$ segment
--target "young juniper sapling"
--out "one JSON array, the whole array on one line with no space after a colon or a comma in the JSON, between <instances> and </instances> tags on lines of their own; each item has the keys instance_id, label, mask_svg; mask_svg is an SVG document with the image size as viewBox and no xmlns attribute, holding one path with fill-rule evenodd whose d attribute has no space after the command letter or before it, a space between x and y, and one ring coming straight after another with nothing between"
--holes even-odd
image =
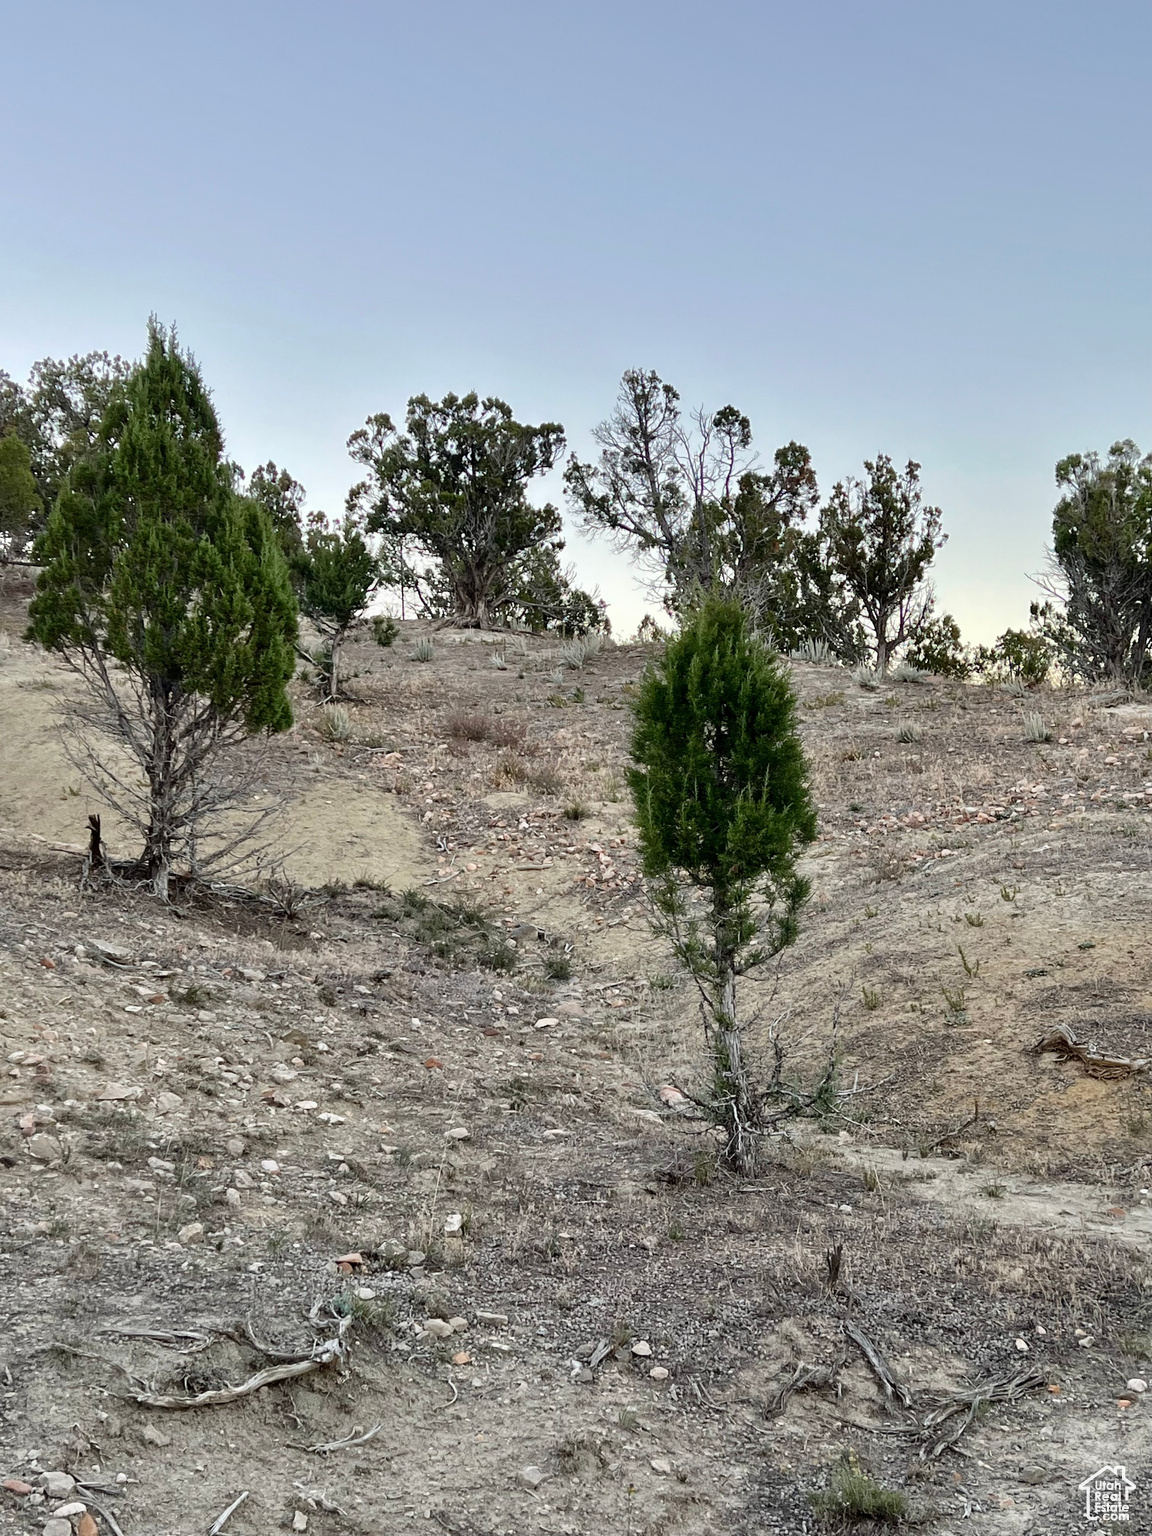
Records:
<instances>
[{"instance_id":1,"label":"young juniper sapling","mask_svg":"<svg viewBox=\"0 0 1152 1536\"><path fill-rule=\"evenodd\" d=\"M698 987L714 1066L709 1111L724 1133L726 1160L744 1175L754 1171L764 1101L750 1080L737 1005L737 979L781 952L796 938L798 914L810 890L795 868L798 851L816 836L816 819L808 784L808 769L797 731L795 699L787 673L751 630L745 611L736 600L711 598L694 613L645 678L636 702L629 781L635 804L644 873L649 881L658 923Z\"/></svg>"}]
</instances>

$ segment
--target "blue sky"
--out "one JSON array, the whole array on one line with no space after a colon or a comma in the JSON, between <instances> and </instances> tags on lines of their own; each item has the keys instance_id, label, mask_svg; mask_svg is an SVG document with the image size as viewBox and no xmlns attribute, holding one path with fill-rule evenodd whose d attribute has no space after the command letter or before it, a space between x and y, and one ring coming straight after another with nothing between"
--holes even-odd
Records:
<instances>
[{"instance_id":1,"label":"blue sky","mask_svg":"<svg viewBox=\"0 0 1152 1536\"><path fill-rule=\"evenodd\" d=\"M1152 450L1152 7L1131 0L965 3L811 0L807 3L387 3L40 4L0 4L0 95L7 119L0 196L0 365L19 378L36 357L100 348L137 355L149 311L176 322L212 385L233 455L247 467L273 457L307 484L311 503L336 511L354 474L343 443L371 410L400 414L410 393L473 389L506 397L522 420L560 420L582 453L627 366L655 367L692 404L736 404L750 416L763 453L794 436L811 447L823 490L878 451L917 459L951 536L937 568L940 598L976 640L1025 620L1048 529L1056 458L1128 435ZM600 582L620 630L632 628L645 607L624 565L608 548L573 537L569 548L586 583Z\"/></svg>"}]
</instances>

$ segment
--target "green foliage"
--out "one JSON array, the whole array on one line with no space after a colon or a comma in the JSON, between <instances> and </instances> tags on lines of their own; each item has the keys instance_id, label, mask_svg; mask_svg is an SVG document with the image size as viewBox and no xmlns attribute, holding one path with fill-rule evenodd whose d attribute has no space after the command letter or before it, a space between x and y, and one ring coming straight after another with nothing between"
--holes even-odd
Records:
<instances>
[{"instance_id":1,"label":"green foliage","mask_svg":"<svg viewBox=\"0 0 1152 1536\"><path fill-rule=\"evenodd\" d=\"M147 786L141 792L104 763L94 775L106 796L145 836L140 868L164 896L173 859L182 850L194 864L197 830L222 800L207 787L209 764L224 747L250 733L283 730L292 723L285 687L292 673L296 617L287 569L267 516L255 502L236 496L216 416L197 366L153 320L145 359L112 397L92 453L75 461L34 553L42 570L30 612L29 637L60 653L86 681L101 726L134 756Z\"/></svg>"},{"instance_id":2,"label":"green foliage","mask_svg":"<svg viewBox=\"0 0 1152 1536\"><path fill-rule=\"evenodd\" d=\"M1091 680L1107 678L1119 683L1135 683L1148 673L1152 631L1152 455L1142 455L1133 441L1113 443L1103 463L1097 453L1070 455L1056 465L1056 480L1063 493L1053 513L1053 576L1049 589L1063 611L1046 613L1046 636L1058 647L1063 663L1072 674Z\"/></svg>"},{"instance_id":3,"label":"green foliage","mask_svg":"<svg viewBox=\"0 0 1152 1536\"><path fill-rule=\"evenodd\" d=\"M834 1470L827 1490L813 1496L812 1503L818 1513L843 1528L866 1522L897 1525L907 1520L909 1513L908 1499L900 1490L886 1488L874 1480L860 1465L854 1453L850 1453L846 1460Z\"/></svg>"},{"instance_id":4,"label":"green foliage","mask_svg":"<svg viewBox=\"0 0 1152 1536\"><path fill-rule=\"evenodd\" d=\"M362 617L381 580L380 563L351 514L339 524L329 524L322 514L313 513L300 548L290 563L301 613L308 617L328 642L320 675L324 695L332 701L341 696L340 659L350 625Z\"/></svg>"},{"instance_id":5,"label":"green foliage","mask_svg":"<svg viewBox=\"0 0 1152 1536\"><path fill-rule=\"evenodd\" d=\"M1037 687L1047 681L1058 650L1053 633L1055 615L1051 603L1037 604L1032 604L1032 625L1028 631L1009 629L1002 634L993 647L978 646L973 659L973 670L978 671L986 678L1021 684L1025 687Z\"/></svg>"},{"instance_id":6,"label":"green foliage","mask_svg":"<svg viewBox=\"0 0 1152 1536\"><path fill-rule=\"evenodd\" d=\"M635 804L642 863L660 919L680 959L700 985L715 1035L714 1114L726 1132L728 1159L746 1172L754 1164L757 1108L742 1062L735 998L736 979L792 943L809 886L794 867L798 849L816 836L816 822L796 720L796 703L786 672L751 631L746 612L736 600L713 598L702 605L645 678L637 698L629 782Z\"/></svg>"},{"instance_id":7,"label":"green foliage","mask_svg":"<svg viewBox=\"0 0 1152 1536\"><path fill-rule=\"evenodd\" d=\"M376 644L382 648L388 648L392 646L399 634L399 628L394 618L390 615L382 615L378 614L373 616L372 623L373 638Z\"/></svg>"},{"instance_id":8,"label":"green foliage","mask_svg":"<svg viewBox=\"0 0 1152 1536\"><path fill-rule=\"evenodd\" d=\"M905 655L905 661L910 666L931 674L963 680L972 674L974 663L962 641L959 625L951 615L947 613L928 619L919 629Z\"/></svg>"},{"instance_id":9,"label":"green foliage","mask_svg":"<svg viewBox=\"0 0 1152 1536\"><path fill-rule=\"evenodd\" d=\"M290 562L299 557L303 550L304 506L306 495L305 488L285 470L270 461L252 472L245 492L260 504L267 515L286 557Z\"/></svg>"},{"instance_id":10,"label":"green foliage","mask_svg":"<svg viewBox=\"0 0 1152 1536\"><path fill-rule=\"evenodd\" d=\"M939 508L923 506L919 478L920 465L910 460L901 474L883 453L865 464L866 479L838 482L820 516L820 532L827 545L830 565L857 600L872 635L876 664L883 675L893 652L903 643L915 640L930 618L933 600L926 576L936 551L947 540L940 530L943 516Z\"/></svg>"},{"instance_id":11,"label":"green foliage","mask_svg":"<svg viewBox=\"0 0 1152 1536\"><path fill-rule=\"evenodd\" d=\"M553 506L533 507L525 495L529 481L552 467L564 446L563 428L554 422L531 427L517 422L505 401L449 394L438 403L421 394L408 400L405 435L399 435L387 414L375 415L348 440L351 455L368 470L370 478L350 494L350 505L368 505L368 530L382 534L386 551L407 585L414 586L429 609L444 607L459 624L486 627L496 623L501 609L515 600L524 561L544 547L561 550L559 514ZM431 570L419 571L407 559L408 547L436 562Z\"/></svg>"},{"instance_id":12,"label":"green foliage","mask_svg":"<svg viewBox=\"0 0 1152 1536\"><path fill-rule=\"evenodd\" d=\"M0 561L9 558L19 558L23 551L28 530L42 506L35 478L31 471L29 449L14 431L0 437Z\"/></svg>"}]
</instances>

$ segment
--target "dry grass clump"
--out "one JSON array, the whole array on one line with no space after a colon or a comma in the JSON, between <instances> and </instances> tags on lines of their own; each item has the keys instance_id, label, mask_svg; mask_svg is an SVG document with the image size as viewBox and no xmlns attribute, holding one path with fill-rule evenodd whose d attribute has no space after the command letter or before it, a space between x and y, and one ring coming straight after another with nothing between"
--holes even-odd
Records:
<instances>
[{"instance_id":1,"label":"dry grass clump","mask_svg":"<svg viewBox=\"0 0 1152 1536\"><path fill-rule=\"evenodd\" d=\"M498 787L530 788L545 796L557 796L564 788L564 781L554 765L546 763L535 764L527 762L515 752L503 754L495 766L494 781Z\"/></svg>"},{"instance_id":2,"label":"dry grass clump","mask_svg":"<svg viewBox=\"0 0 1152 1536\"><path fill-rule=\"evenodd\" d=\"M449 737L454 741L487 742L503 748L522 746L525 735L525 729L522 723L513 719L498 718L481 711L471 710L457 710L448 714L445 721L445 728Z\"/></svg>"}]
</instances>

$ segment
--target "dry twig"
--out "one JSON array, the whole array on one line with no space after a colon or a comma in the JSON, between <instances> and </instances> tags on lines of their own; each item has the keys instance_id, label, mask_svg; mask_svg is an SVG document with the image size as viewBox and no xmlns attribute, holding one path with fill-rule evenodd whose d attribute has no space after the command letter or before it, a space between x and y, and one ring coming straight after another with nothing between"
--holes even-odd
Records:
<instances>
[{"instance_id":1,"label":"dry twig","mask_svg":"<svg viewBox=\"0 0 1152 1536\"><path fill-rule=\"evenodd\" d=\"M1032 1049L1034 1054L1052 1052L1065 1059L1079 1060L1089 1076L1104 1080L1116 1080L1150 1071L1152 1061L1148 1058L1130 1058L1110 1055L1096 1050L1077 1038L1070 1026L1060 1025L1041 1038Z\"/></svg>"},{"instance_id":2,"label":"dry twig","mask_svg":"<svg viewBox=\"0 0 1152 1536\"><path fill-rule=\"evenodd\" d=\"M905 1409L910 1409L912 1400L911 1394L906 1386L897 1380L890 1366L874 1342L859 1328L846 1320L843 1326L845 1335L859 1347L867 1362L880 1384L889 1403L896 1401Z\"/></svg>"}]
</instances>

